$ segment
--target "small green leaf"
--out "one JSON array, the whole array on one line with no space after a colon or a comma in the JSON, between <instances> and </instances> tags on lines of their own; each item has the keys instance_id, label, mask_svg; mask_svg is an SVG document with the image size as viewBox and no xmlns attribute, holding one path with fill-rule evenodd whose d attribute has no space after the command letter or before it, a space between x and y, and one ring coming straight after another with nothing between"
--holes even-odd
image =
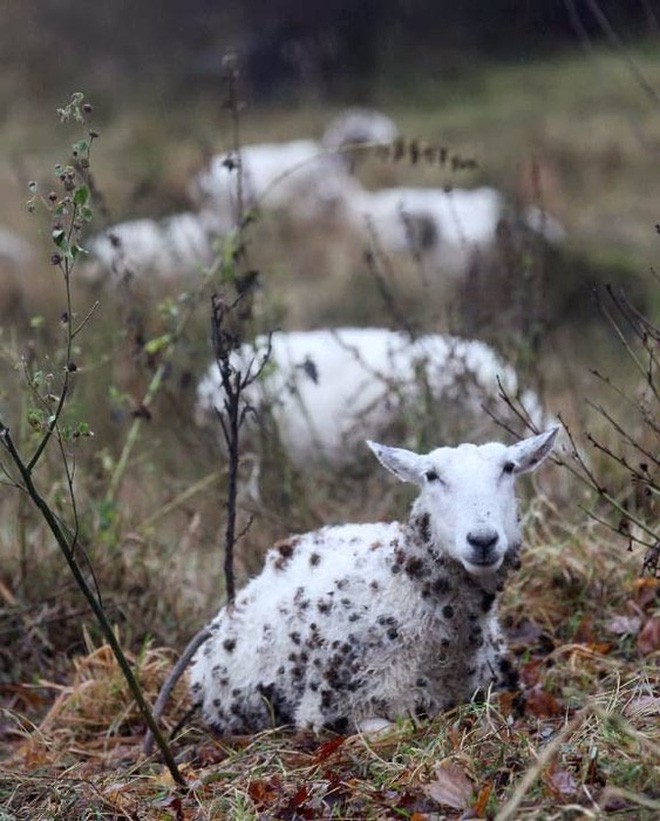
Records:
<instances>
[{"instance_id":1,"label":"small green leaf","mask_svg":"<svg viewBox=\"0 0 660 821\"><path fill-rule=\"evenodd\" d=\"M62 228L57 228L52 231L52 237L54 242L56 246L61 247L65 244L66 240L66 233Z\"/></svg>"},{"instance_id":2,"label":"small green leaf","mask_svg":"<svg viewBox=\"0 0 660 821\"><path fill-rule=\"evenodd\" d=\"M70 247L70 252L72 259L76 259L80 254L85 255L89 253L86 250L80 246L75 244Z\"/></svg>"},{"instance_id":3,"label":"small green leaf","mask_svg":"<svg viewBox=\"0 0 660 821\"><path fill-rule=\"evenodd\" d=\"M165 349L171 340L171 334L165 334L148 341L145 346L145 350L148 355L153 355Z\"/></svg>"},{"instance_id":4,"label":"small green leaf","mask_svg":"<svg viewBox=\"0 0 660 821\"><path fill-rule=\"evenodd\" d=\"M93 218L93 213L92 209L85 205L80 208L80 215L84 222L90 222Z\"/></svg>"},{"instance_id":5,"label":"small green leaf","mask_svg":"<svg viewBox=\"0 0 660 821\"><path fill-rule=\"evenodd\" d=\"M88 200L89 196L89 190L86 185L82 185L76 189L73 198L74 203L81 206L86 204Z\"/></svg>"},{"instance_id":6,"label":"small green leaf","mask_svg":"<svg viewBox=\"0 0 660 821\"><path fill-rule=\"evenodd\" d=\"M45 321L44 317L40 315L34 315L30 320L30 327L33 329L37 329L43 326Z\"/></svg>"}]
</instances>

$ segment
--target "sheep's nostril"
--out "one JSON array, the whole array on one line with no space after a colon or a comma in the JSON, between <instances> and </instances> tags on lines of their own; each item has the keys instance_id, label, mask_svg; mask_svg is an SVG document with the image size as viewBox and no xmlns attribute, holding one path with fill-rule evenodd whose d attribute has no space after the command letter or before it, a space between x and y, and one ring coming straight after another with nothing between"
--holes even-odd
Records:
<instances>
[{"instance_id":1,"label":"sheep's nostril","mask_svg":"<svg viewBox=\"0 0 660 821\"><path fill-rule=\"evenodd\" d=\"M467 533L467 542L473 547L485 553L497 543L499 536L495 530L489 529L484 529L482 530L474 531Z\"/></svg>"}]
</instances>

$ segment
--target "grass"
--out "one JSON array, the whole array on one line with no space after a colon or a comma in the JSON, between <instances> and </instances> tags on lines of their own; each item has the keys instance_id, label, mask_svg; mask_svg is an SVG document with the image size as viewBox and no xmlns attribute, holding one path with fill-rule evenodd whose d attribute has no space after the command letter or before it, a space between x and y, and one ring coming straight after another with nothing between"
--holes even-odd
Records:
<instances>
[{"instance_id":1,"label":"grass","mask_svg":"<svg viewBox=\"0 0 660 821\"><path fill-rule=\"evenodd\" d=\"M660 756L658 651L641 646L635 630L620 632L621 618L658 619L658 580L639 581L641 555L626 552L624 540L585 520L579 506L592 503L558 468L547 468L525 510L526 552L523 570L506 593L503 615L522 674L522 695L493 695L483 704L467 704L418 727L403 721L392 736L376 739L272 731L248 738L216 739L195 722L184 725L173 746L192 789L179 795L158 761L140 756L143 728L107 647L103 645L46 534L18 497L5 492L0 500L0 803L0 820L67 818L385 818L434 819L466 813L501 818L657 817ZM618 59L600 51L595 57L610 82L604 83L590 62L574 55L536 65L478 66L453 82L404 78L379 92L379 102L410 137L418 135L479 159L479 170L450 177L444 170L368 160L359 172L367 184L495 184L514 194L542 199L569 230L569 249L538 259L552 320L536 353L510 317L509 273L496 270L472 306L492 318L477 327L478 335L501 347L543 385L549 407L566 415L577 430L600 430L584 399L601 396L587 369L596 366L622 378L631 392L637 384L584 297L592 283L613 277L632 287L637 276L645 299L644 267L657 261L656 208L658 173L654 150L642 148L631 123L639 125L651 147L660 143L660 112L645 101ZM112 467L154 367L134 340L136 313L146 339L164 329L152 302L167 295L156 284L150 292L97 293L78 283L76 297L80 312L96 297L102 302L79 356L80 370L70 408L71 416L89 420L96 436L77 448L78 494L85 536L108 610L125 647L130 649L146 694L153 700L179 649L216 608L222 596L221 557L225 461L214 432L199 431L192 422L193 386L210 359L207 304L199 304L140 438L114 509L102 505ZM59 151L42 107L18 105L0 127L1 222L36 240L40 257L22 279L11 272L0 283L0 401L25 447L30 441L20 357L49 372L57 363L60 282L45 264L48 228L22 213L25 179L49 179ZM265 286L256 309L259 326L316 327L329 323L392 324L366 265L361 244L332 226L295 226L280 215L265 215L255 228L249 249L251 264L263 271ZM164 104L164 91L152 90L151 104L137 92L130 105L117 102L92 159L112 220L182 209L187 181L208 148L224 145L228 129L218 109L200 100L180 109ZM237 558L239 580L257 571L265 548L279 537L332 521L358 521L406 515L407 495L367 468L338 474L322 466L291 467L272 444L261 478L261 509L245 500L241 515L258 514ZM455 283L438 279L425 286L411 260L396 260L389 279L398 299L425 330L464 330ZM242 122L245 141L319 135L334 111L306 108L250 110ZM56 457L38 477L61 514L68 515ZM178 687L164 720L171 730L188 707L185 687ZM642 47L634 52L643 70L660 85L660 59ZM540 187L531 183L532 159L539 165ZM172 286L175 298L187 283Z\"/></svg>"}]
</instances>

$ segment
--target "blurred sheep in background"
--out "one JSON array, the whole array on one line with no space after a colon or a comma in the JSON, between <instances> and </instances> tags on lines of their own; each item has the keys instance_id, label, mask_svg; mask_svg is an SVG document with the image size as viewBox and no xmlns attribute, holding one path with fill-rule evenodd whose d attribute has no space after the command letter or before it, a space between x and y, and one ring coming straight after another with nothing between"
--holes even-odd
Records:
<instances>
[{"instance_id":1,"label":"blurred sheep in background","mask_svg":"<svg viewBox=\"0 0 660 821\"><path fill-rule=\"evenodd\" d=\"M278 332L272 335L270 360L260 381L250 386L244 397L255 407L270 409L283 445L297 466L318 458L333 464L349 463L357 458L358 444L367 434L375 435L411 414L420 413L422 402L429 399L440 408L439 416L456 411L473 436L478 438L493 427L481 406L498 397L498 378L509 396L517 396L520 389L516 371L483 342L436 334L425 335L413 340L407 334L380 328L339 328L310 331ZM222 407L223 395L218 368L214 361L197 387L197 422L217 421L214 409ZM253 360L255 368L268 351L268 336L259 336L253 344L244 344L235 352L233 364L244 372ZM533 391L525 390L519 396L532 421L540 427L546 420L542 405Z\"/></svg>"}]
</instances>

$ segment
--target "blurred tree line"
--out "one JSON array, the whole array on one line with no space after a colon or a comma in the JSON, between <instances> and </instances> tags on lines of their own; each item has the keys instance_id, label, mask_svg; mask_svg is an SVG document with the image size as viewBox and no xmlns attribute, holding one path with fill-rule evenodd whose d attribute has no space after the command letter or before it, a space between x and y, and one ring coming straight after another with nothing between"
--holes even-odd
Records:
<instances>
[{"instance_id":1,"label":"blurred tree line","mask_svg":"<svg viewBox=\"0 0 660 821\"><path fill-rule=\"evenodd\" d=\"M137 84L159 82L176 97L217 89L221 74L222 56L228 47L238 51L248 90L253 99L294 98L310 91L317 99L368 100L376 76L399 71L435 71L473 61L475 53L493 59L529 59L575 43L578 36L603 37L598 15L601 11L621 36L657 33L660 14L657 0L464 0L297 0L94 0L0 0L0 67L23 84L16 91L30 93L77 84L97 94L104 91L114 95Z\"/></svg>"}]
</instances>

